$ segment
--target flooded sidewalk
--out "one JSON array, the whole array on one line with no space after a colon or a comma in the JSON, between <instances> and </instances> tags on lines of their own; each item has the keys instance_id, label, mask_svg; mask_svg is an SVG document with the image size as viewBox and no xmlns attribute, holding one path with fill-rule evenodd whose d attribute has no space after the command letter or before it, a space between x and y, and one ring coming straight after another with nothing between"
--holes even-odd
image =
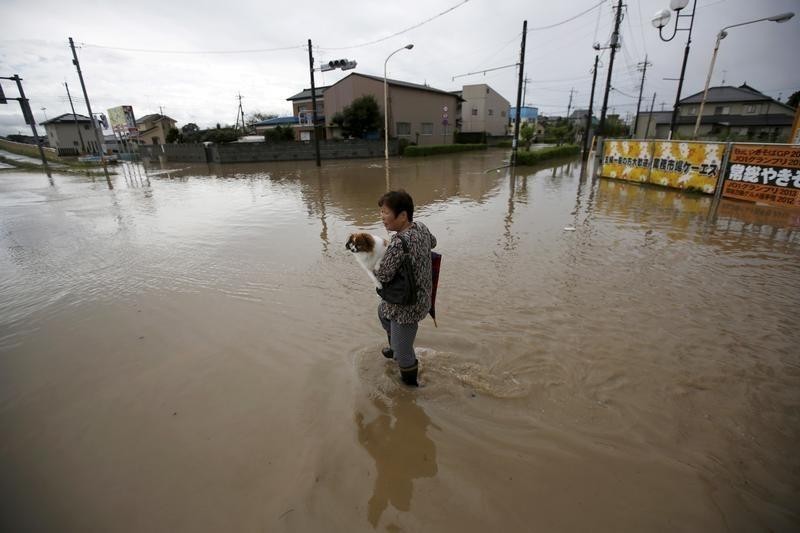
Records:
<instances>
[{"instance_id":1,"label":"flooded sidewalk","mask_svg":"<svg viewBox=\"0 0 800 533\"><path fill-rule=\"evenodd\" d=\"M388 178L381 160L334 161L238 165L177 165L147 169L127 163L107 179L5 170L0 177L0 530L75 531L791 531L800 528L800 354L796 321L800 290L800 216L795 212L724 200L712 214L712 197L583 176L578 160L512 174L503 164L508 151L393 160ZM438 329L426 318L417 336L421 387L411 392L400 384L395 367L379 354L384 335L376 316L377 295L343 244L354 229L384 234L376 204L388 187L407 189L416 200L415 216L435 233L443 259L437 302Z\"/></svg>"}]
</instances>

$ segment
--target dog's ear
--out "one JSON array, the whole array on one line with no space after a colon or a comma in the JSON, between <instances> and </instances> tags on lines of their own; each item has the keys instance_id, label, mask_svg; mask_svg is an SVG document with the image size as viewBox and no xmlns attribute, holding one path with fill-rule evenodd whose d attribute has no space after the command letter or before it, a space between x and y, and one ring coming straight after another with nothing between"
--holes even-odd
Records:
<instances>
[{"instance_id":1,"label":"dog's ear","mask_svg":"<svg viewBox=\"0 0 800 533\"><path fill-rule=\"evenodd\" d=\"M360 233L355 235L355 242L357 247L359 251L366 252L372 252L374 248L374 243L373 239L370 234L364 233Z\"/></svg>"},{"instance_id":2,"label":"dog's ear","mask_svg":"<svg viewBox=\"0 0 800 533\"><path fill-rule=\"evenodd\" d=\"M346 242L345 247L347 250L351 250L352 251L354 240L355 234L351 234Z\"/></svg>"}]
</instances>

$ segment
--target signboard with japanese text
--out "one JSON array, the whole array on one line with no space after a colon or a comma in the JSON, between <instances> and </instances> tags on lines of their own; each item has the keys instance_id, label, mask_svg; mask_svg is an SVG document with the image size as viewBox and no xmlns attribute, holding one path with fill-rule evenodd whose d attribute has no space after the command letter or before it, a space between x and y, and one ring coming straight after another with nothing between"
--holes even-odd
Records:
<instances>
[{"instance_id":1,"label":"signboard with japanese text","mask_svg":"<svg viewBox=\"0 0 800 533\"><path fill-rule=\"evenodd\" d=\"M132 106L120 106L108 109L108 120L114 133L129 136L134 136L138 135L138 130L136 124Z\"/></svg>"},{"instance_id":2,"label":"signboard with japanese text","mask_svg":"<svg viewBox=\"0 0 800 533\"><path fill-rule=\"evenodd\" d=\"M723 185L722 196L771 205L800 208L800 146L759 144L734 144L731 148Z\"/></svg>"},{"instance_id":3,"label":"signboard with japanese text","mask_svg":"<svg viewBox=\"0 0 800 533\"><path fill-rule=\"evenodd\" d=\"M607 140L603 144L602 176L645 183L648 179L652 157L652 142L629 140Z\"/></svg>"},{"instance_id":4,"label":"signboard with japanese text","mask_svg":"<svg viewBox=\"0 0 800 533\"><path fill-rule=\"evenodd\" d=\"M713 194L716 188L725 149L725 143L690 142L686 141L653 141L654 147L648 183Z\"/></svg>"}]
</instances>

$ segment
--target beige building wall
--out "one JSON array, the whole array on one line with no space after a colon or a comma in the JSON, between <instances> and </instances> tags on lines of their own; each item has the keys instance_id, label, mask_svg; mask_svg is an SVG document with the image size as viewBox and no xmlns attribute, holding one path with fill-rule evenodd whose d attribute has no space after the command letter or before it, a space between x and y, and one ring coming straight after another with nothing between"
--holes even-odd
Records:
<instances>
[{"instance_id":1,"label":"beige building wall","mask_svg":"<svg viewBox=\"0 0 800 533\"><path fill-rule=\"evenodd\" d=\"M175 127L176 121L166 117L162 119L153 121L147 121L141 124L136 124L139 131L139 140L140 144L148 145L159 144L165 144L167 135L170 129Z\"/></svg>"},{"instance_id":2,"label":"beige building wall","mask_svg":"<svg viewBox=\"0 0 800 533\"><path fill-rule=\"evenodd\" d=\"M478 84L474 85L464 85L462 95L462 132L485 132L491 135L506 135L509 119L510 103L492 88L485 84Z\"/></svg>"},{"instance_id":3,"label":"beige building wall","mask_svg":"<svg viewBox=\"0 0 800 533\"><path fill-rule=\"evenodd\" d=\"M452 144L457 102L457 96L445 92L431 91L398 85L388 84L389 116L389 136L408 140L421 145L442 144ZM333 136L340 135L330 122L332 117L355 99L365 95L372 95L377 100L380 113L384 115L383 88L383 81L358 75L352 74L330 87L325 93L326 111L326 126L330 128ZM446 106L449 124L444 127L442 116Z\"/></svg>"},{"instance_id":4,"label":"beige building wall","mask_svg":"<svg viewBox=\"0 0 800 533\"><path fill-rule=\"evenodd\" d=\"M49 146L56 149L74 149L78 154L81 150L80 136L74 123L65 123L45 124ZM96 136L88 122L84 123L79 122L80 134L83 138L83 142L87 151L97 151L97 143Z\"/></svg>"}]
</instances>

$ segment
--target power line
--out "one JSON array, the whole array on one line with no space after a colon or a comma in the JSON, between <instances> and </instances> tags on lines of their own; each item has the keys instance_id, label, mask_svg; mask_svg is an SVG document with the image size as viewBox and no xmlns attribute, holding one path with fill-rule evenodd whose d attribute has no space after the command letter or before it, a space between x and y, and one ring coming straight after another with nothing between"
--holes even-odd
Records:
<instances>
[{"instance_id":1,"label":"power line","mask_svg":"<svg viewBox=\"0 0 800 533\"><path fill-rule=\"evenodd\" d=\"M457 9L470 1L468 0L463 0L463 1L433 16L407 28L394 33L385 37L356 45L340 47L320 47L320 50L332 51L333 50L346 50L364 47L379 43L408 32L432 21Z\"/></svg>"},{"instance_id":2,"label":"power line","mask_svg":"<svg viewBox=\"0 0 800 533\"><path fill-rule=\"evenodd\" d=\"M578 18L588 13L601 6L607 0L601 0L601 1L587 9L575 15L557 23L545 26L535 28L531 28L526 31L529 33L535 31L541 31L549 29L560 26Z\"/></svg>"},{"instance_id":3,"label":"power line","mask_svg":"<svg viewBox=\"0 0 800 533\"><path fill-rule=\"evenodd\" d=\"M283 51L298 49L305 49L304 45L278 47L272 48L232 50L206 50L200 51L145 49L118 47L94 44L90 43L80 43L84 47L97 48L104 49L140 53L169 54L196 55L209 54L236 54L263 53Z\"/></svg>"}]
</instances>

